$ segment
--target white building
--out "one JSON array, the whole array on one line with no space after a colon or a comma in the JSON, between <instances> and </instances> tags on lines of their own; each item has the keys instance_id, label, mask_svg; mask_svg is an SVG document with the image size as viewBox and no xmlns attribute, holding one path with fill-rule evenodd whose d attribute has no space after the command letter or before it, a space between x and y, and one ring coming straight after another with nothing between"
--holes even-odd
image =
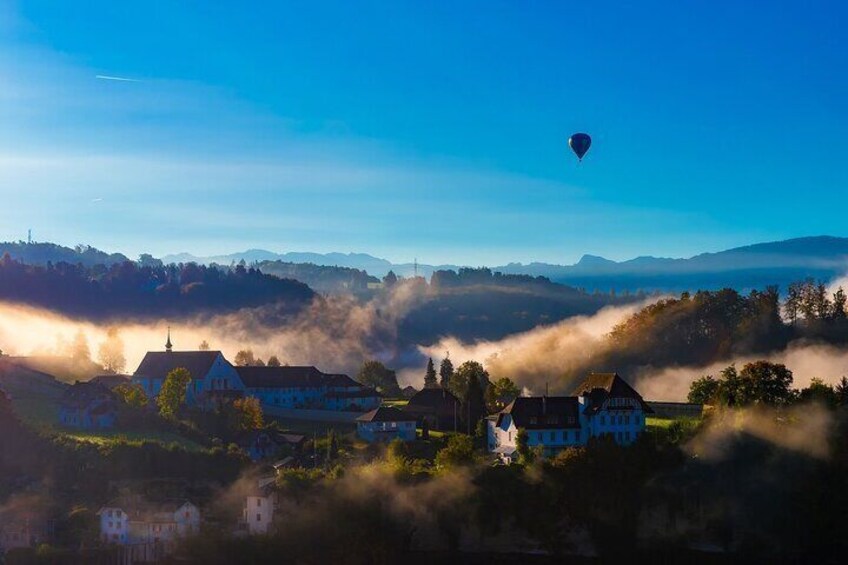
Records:
<instances>
[{"instance_id":1,"label":"white building","mask_svg":"<svg viewBox=\"0 0 848 565\"><path fill-rule=\"evenodd\" d=\"M357 418L357 435L362 439L369 442L382 441L389 441L398 438L404 441L414 441L416 437L416 417L393 407L382 406Z\"/></svg>"},{"instance_id":2,"label":"white building","mask_svg":"<svg viewBox=\"0 0 848 565\"><path fill-rule=\"evenodd\" d=\"M245 497L241 526L243 531L250 535L261 535L270 533L276 509L276 493L273 488L275 477L268 477L258 480L256 488Z\"/></svg>"},{"instance_id":3,"label":"white building","mask_svg":"<svg viewBox=\"0 0 848 565\"><path fill-rule=\"evenodd\" d=\"M117 503L101 508L97 514L100 519L100 536L102 541L121 545L140 544L162 544L166 547L178 538L199 532L201 518L199 509L190 502L155 505L136 503Z\"/></svg>"},{"instance_id":4,"label":"white building","mask_svg":"<svg viewBox=\"0 0 848 565\"><path fill-rule=\"evenodd\" d=\"M542 446L546 456L553 455L564 448L585 445L591 438L608 435L621 445L632 444L645 429L645 415L653 412L637 392L615 373L597 373L589 375L575 390L575 396L563 397L539 397L517 398L498 414L487 419L489 449L507 463L516 459L516 440L519 428L526 430L528 447Z\"/></svg>"}]
</instances>

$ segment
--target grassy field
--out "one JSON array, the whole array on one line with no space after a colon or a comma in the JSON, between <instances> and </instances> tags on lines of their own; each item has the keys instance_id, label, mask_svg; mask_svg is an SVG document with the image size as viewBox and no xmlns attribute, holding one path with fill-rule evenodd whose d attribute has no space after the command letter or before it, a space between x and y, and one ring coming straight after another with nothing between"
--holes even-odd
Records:
<instances>
[{"instance_id":1,"label":"grassy field","mask_svg":"<svg viewBox=\"0 0 848 565\"><path fill-rule=\"evenodd\" d=\"M383 406L387 406L391 407L400 408L408 404L408 399L384 399L382 403Z\"/></svg>"},{"instance_id":2,"label":"grassy field","mask_svg":"<svg viewBox=\"0 0 848 565\"><path fill-rule=\"evenodd\" d=\"M293 433L306 435L310 437L314 435L320 437L325 436L332 428L338 435L343 435L355 432L356 428L355 424L351 423L325 422L310 421L290 418L274 417L266 415L267 422L276 421L283 430Z\"/></svg>"},{"instance_id":3,"label":"grassy field","mask_svg":"<svg viewBox=\"0 0 848 565\"><path fill-rule=\"evenodd\" d=\"M663 428L667 428L676 420L668 418L646 417L646 427Z\"/></svg>"},{"instance_id":4,"label":"grassy field","mask_svg":"<svg viewBox=\"0 0 848 565\"><path fill-rule=\"evenodd\" d=\"M71 438L76 441L105 445L116 443L140 444L144 442L159 443L166 446L174 444L191 451L197 451L205 449L201 445L177 433L158 431L132 431L116 429L108 430L78 430L60 427L58 420L59 400L49 395L19 392L13 395L12 404L15 413L25 424L46 436Z\"/></svg>"},{"instance_id":5,"label":"grassy field","mask_svg":"<svg viewBox=\"0 0 848 565\"><path fill-rule=\"evenodd\" d=\"M180 435L174 433L158 431L146 432L111 430L80 430L78 431L63 431L56 434L76 441L95 444L101 446L106 446L112 444L123 443L133 445L140 445L146 442L158 443L165 446L174 445L194 452L205 451L204 447Z\"/></svg>"}]
</instances>

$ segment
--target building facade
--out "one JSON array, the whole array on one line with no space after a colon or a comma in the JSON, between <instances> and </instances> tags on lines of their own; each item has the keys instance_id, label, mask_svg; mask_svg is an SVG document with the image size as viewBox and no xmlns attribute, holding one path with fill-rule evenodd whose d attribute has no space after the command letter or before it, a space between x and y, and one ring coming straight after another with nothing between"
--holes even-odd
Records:
<instances>
[{"instance_id":1,"label":"building facade","mask_svg":"<svg viewBox=\"0 0 848 565\"><path fill-rule=\"evenodd\" d=\"M590 375L575 390L575 395L566 397L521 397L516 399L499 413L487 419L489 450L505 462L513 462L517 456L517 439L519 428L527 432L527 445L532 448L540 447L546 456L551 456L565 448L586 445L592 437L608 436L621 445L629 445L636 441L645 428L645 416L653 411L635 390L615 373L599 373Z\"/></svg>"},{"instance_id":2,"label":"building facade","mask_svg":"<svg viewBox=\"0 0 848 565\"><path fill-rule=\"evenodd\" d=\"M405 441L414 441L416 437L416 417L392 407L381 406L357 418L357 436L368 442L386 442L398 439Z\"/></svg>"},{"instance_id":3,"label":"building facade","mask_svg":"<svg viewBox=\"0 0 848 565\"><path fill-rule=\"evenodd\" d=\"M117 412L117 400L114 394L106 387L96 382L77 382L65 390L60 400L58 417L61 425L71 428L86 429L109 429L115 425Z\"/></svg>"}]
</instances>

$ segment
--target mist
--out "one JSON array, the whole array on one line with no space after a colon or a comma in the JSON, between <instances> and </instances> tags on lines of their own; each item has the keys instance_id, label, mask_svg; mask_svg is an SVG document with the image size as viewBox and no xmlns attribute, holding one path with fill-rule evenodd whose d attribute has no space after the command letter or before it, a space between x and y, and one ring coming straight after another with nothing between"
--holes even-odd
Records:
<instances>
[{"instance_id":1,"label":"mist","mask_svg":"<svg viewBox=\"0 0 848 565\"><path fill-rule=\"evenodd\" d=\"M231 361L240 349L251 349L260 359L275 355L283 362L293 365L315 365L323 370L355 373L364 360L375 357L388 362L397 355L397 328L400 319L425 297L414 284L398 284L392 291L364 303L347 296L318 297L298 315L280 314L272 306L241 310L230 314L205 316L201 315L179 319L113 319L103 323L71 318L45 309L0 302L0 348L6 355L69 355L69 345L79 331L87 340L92 359L96 361L99 344L105 342L109 328L116 328L124 344L127 368L130 372L138 365L146 351L163 351L168 327L175 350L196 350L202 341L206 341L212 350L220 350Z\"/></svg>"},{"instance_id":2,"label":"mist","mask_svg":"<svg viewBox=\"0 0 848 565\"><path fill-rule=\"evenodd\" d=\"M813 344L802 341L791 342L785 350L762 354L739 356L698 367L694 366L641 369L634 377L635 387L645 398L654 400L685 401L691 384L695 380L705 375L717 376L720 371L731 364L736 364L739 368L746 363L762 359L786 365L793 373L793 388L805 388L813 378L819 378L827 384L835 384L843 376L848 374L848 349L824 344Z\"/></svg>"},{"instance_id":3,"label":"mist","mask_svg":"<svg viewBox=\"0 0 848 565\"><path fill-rule=\"evenodd\" d=\"M474 360L482 363L493 379L508 377L532 393L541 393L548 384L551 393L569 393L574 384L574 379L567 377L585 366L609 345L604 337L617 325L657 298L624 306L612 306L604 308L592 316L575 316L555 324L512 335L502 340L467 343L448 336L432 346L420 347L422 353L437 359L443 357L447 351L455 366L465 361ZM615 369L607 367L594 367L599 371Z\"/></svg>"}]
</instances>

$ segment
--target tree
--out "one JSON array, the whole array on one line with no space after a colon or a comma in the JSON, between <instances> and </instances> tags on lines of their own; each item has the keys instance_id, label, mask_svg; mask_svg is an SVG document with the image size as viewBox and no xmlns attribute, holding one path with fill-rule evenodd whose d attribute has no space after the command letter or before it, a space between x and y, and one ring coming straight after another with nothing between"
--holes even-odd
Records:
<instances>
[{"instance_id":1,"label":"tree","mask_svg":"<svg viewBox=\"0 0 848 565\"><path fill-rule=\"evenodd\" d=\"M239 366L250 366L254 365L255 361L254 352L250 349L245 349L238 351L235 357L235 364Z\"/></svg>"},{"instance_id":2,"label":"tree","mask_svg":"<svg viewBox=\"0 0 848 565\"><path fill-rule=\"evenodd\" d=\"M476 377L478 383L484 394L489 385L489 374L480 363L473 361L466 361L456 369L450 381L449 390L463 402L467 399L469 387L472 376Z\"/></svg>"},{"instance_id":3,"label":"tree","mask_svg":"<svg viewBox=\"0 0 848 565\"><path fill-rule=\"evenodd\" d=\"M737 371L733 364L722 371L718 386L718 390L715 396L721 404L732 407L762 404L774 406L788 403L793 397L793 392L790 387L792 382L792 372L783 365L762 360L745 364L741 371Z\"/></svg>"},{"instance_id":4,"label":"tree","mask_svg":"<svg viewBox=\"0 0 848 565\"><path fill-rule=\"evenodd\" d=\"M794 326L799 316L800 310L802 290L801 289L801 283L797 282L793 282L788 287L786 299L784 303L784 310L787 320Z\"/></svg>"},{"instance_id":5,"label":"tree","mask_svg":"<svg viewBox=\"0 0 848 565\"><path fill-rule=\"evenodd\" d=\"M521 390L510 378L503 377L490 384L486 391L486 402L489 412L496 412L501 410L521 394Z\"/></svg>"},{"instance_id":6,"label":"tree","mask_svg":"<svg viewBox=\"0 0 848 565\"><path fill-rule=\"evenodd\" d=\"M273 355L271 356L270 356L267 362L267 366L272 367L280 367L281 365L280 361L277 356Z\"/></svg>"},{"instance_id":7,"label":"tree","mask_svg":"<svg viewBox=\"0 0 848 565\"><path fill-rule=\"evenodd\" d=\"M757 404L776 405L785 404L791 400L792 396L791 386L793 378L792 373L785 365L772 363L764 360L745 364L739 374L740 382L737 399L737 405Z\"/></svg>"},{"instance_id":8,"label":"tree","mask_svg":"<svg viewBox=\"0 0 848 565\"><path fill-rule=\"evenodd\" d=\"M149 400L144 390L140 385L132 383L126 383L116 386L112 391L127 405L134 408L145 408L148 404Z\"/></svg>"},{"instance_id":9,"label":"tree","mask_svg":"<svg viewBox=\"0 0 848 565\"><path fill-rule=\"evenodd\" d=\"M257 357L255 360L254 365L255 366L263 367L266 366L265 362L260 358Z\"/></svg>"},{"instance_id":10,"label":"tree","mask_svg":"<svg viewBox=\"0 0 848 565\"><path fill-rule=\"evenodd\" d=\"M191 374L186 368L177 368L168 373L157 397L156 400L160 415L165 418L171 419L176 417L180 407L185 403L188 385L191 381Z\"/></svg>"},{"instance_id":11,"label":"tree","mask_svg":"<svg viewBox=\"0 0 848 565\"><path fill-rule=\"evenodd\" d=\"M839 397L833 386L826 384L819 378L812 378L809 386L800 391L798 397L799 401L804 402L816 402L829 407L836 407L839 403Z\"/></svg>"},{"instance_id":12,"label":"tree","mask_svg":"<svg viewBox=\"0 0 848 565\"><path fill-rule=\"evenodd\" d=\"M713 404L718 397L720 382L710 375L706 375L697 379L690 385L690 389L687 400L691 403L702 404Z\"/></svg>"},{"instance_id":13,"label":"tree","mask_svg":"<svg viewBox=\"0 0 848 565\"><path fill-rule=\"evenodd\" d=\"M204 340L199 344L198 349L201 351L209 351L210 347L209 343L205 340Z\"/></svg>"},{"instance_id":14,"label":"tree","mask_svg":"<svg viewBox=\"0 0 848 565\"><path fill-rule=\"evenodd\" d=\"M837 404L840 406L844 406L848 405L848 379L844 375L834 388L836 394L837 400Z\"/></svg>"},{"instance_id":15,"label":"tree","mask_svg":"<svg viewBox=\"0 0 848 565\"><path fill-rule=\"evenodd\" d=\"M454 434L449 437L447 445L436 454L435 464L438 469L448 469L469 464L475 460L474 449L472 438L468 435Z\"/></svg>"},{"instance_id":16,"label":"tree","mask_svg":"<svg viewBox=\"0 0 848 565\"><path fill-rule=\"evenodd\" d=\"M234 411L234 428L240 431L244 431L260 429L263 427L263 412L259 401L256 397L248 396L235 400L232 404Z\"/></svg>"},{"instance_id":17,"label":"tree","mask_svg":"<svg viewBox=\"0 0 848 565\"><path fill-rule=\"evenodd\" d=\"M846 303L848 303L848 297L842 287L840 286L833 295L831 314L831 318L835 320L845 320L847 315L846 310Z\"/></svg>"},{"instance_id":18,"label":"tree","mask_svg":"<svg viewBox=\"0 0 848 565\"><path fill-rule=\"evenodd\" d=\"M528 464L532 462L533 456L532 451L529 446L529 434L525 428L518 428L516 435L516 451L519 457L518 462L521 464Z\"/></svg>"},{"instance_id":19,"label":"tree","mask_svg":"<svg viewBox=\"0 0 848 565\"><path fill-rule=\"evenodd\" d=\"M480 376L475 372L470 372L468 379L468 385L463 413L467 419L466 425L468 434L471 435L473 430L477 428L477 423L481 421L486 412L485 403L485 393L482 385L480 381Z\"/></svg>"},{"instance_id":20,"label":"tree","mask_svg":"<svg viewBox=\"0 0 848 565\"><path fill-rule=\"evenodd\" d=\"M124 371L126 367L126 358L124 354L124 343L115 327L111 327L107 329L107 340L100 344L98 352L98 358L105 371L112 373L119 373Z\"/></svg>"},{"instance_id":21,"label":"tree","mask_svg":"<svg viewBox=\"0 0 848 565\"><path fill-rule=\"evenodd\" d=\"M90 361L90 350L87 339L82 330L78 330L74 337L73 341L70 347L70 355L75 361L80 362L80 361L85 362Z\"/></svg>"},{"instance_id":22,"label":"tree","mask_svg":"<svg viewBox=\"0 0 848 565\"><path fill-rule=\"evenodd\" d=\"M397 380L396 372L387 368L381 362L374 360L369 360L364 363L358 374L357 379L361 384L374 388L383 394L389 396L400 396L401 392Z\"/></svg>"},{"instance_id":23,"label":"tree","mask_svg":"<svg viewBox=\"0 0 848 565\"><path fill-rule=\"evenodd\" d=\"M429 358L425 374L424 381L424 388L436 388L438 385L436 374L432 358Z\"/></svg>"},{"instance_id":24,"label":"tree","mask_svg":"<svg viewBox=\"0 0 848 565\"><path fill-rule=\"evenodd\" d=\"M332 461L336 459L338 455L338 440L334 429L330 428L328 432L327 451L327 460L328 462Z\"/></svg>"},{"instance_id":25,"label":"tree","mask_svg":"<svg viewBox=\"0 0 848 565\"><path fill-rule=\"evenodd\" d=\"M453 375L454 371L453 365L449 357L445 356L447 357L441 361L439 373L440 377L440 383L441 387L446 389L450 389L450 382Z\"/></svg>"},{"instance_id":26,"label":"tree","mask_svg":"<svg viewBox=\"0 0 848 565\"><path fill-rule=\"evenodd\" d=\"M398 281L398 278L394 272L391 270L382 278L384 287L389 288L393 287Z\"/></svg>"},{"instance_id":27,"label":"tree","mask_svg":"<svg viewBox=\"0 0 848 565\"><path fill-rule=\"evenodd\" d=\"M477 445L479 449L485 453L488 451L488 427L486 419L480 419L477 423L475 430L474 440Z\"/></svg>"}]
</instances>

